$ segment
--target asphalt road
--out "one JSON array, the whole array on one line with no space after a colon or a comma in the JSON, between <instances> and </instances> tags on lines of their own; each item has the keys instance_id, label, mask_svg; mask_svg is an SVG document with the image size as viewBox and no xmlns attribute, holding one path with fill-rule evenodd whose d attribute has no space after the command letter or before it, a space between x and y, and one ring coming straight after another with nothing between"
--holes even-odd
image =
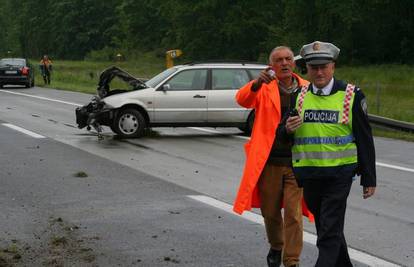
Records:
<instances>
[{"instance_id":1,"label":"asphalt road","mask_svg":"<svg viewBox=\"0 0 414 267\"><path fill-rule=\"evenodd\" d=\"M2 181L0 201L1 214L0 219L0 246L7 246L14 241L24 247L37 248L43 244L44 249L27 249L30 255L46 254L46 261L53 261L54 254L49 242L56 234L67 235L70 241L83 240L77 260L89 259L88 264L102 266L122 265L159 266L265 266L264 257L268 250L259 215L253 214L255 222L214 207L214 199L229 205L234 200L244 162L242 146L246 139L236 128L158 128L155 136L129 140L117 140L110 131L106 131L104 140L99 141L95 134L75 128L74 107L88 103L91 95L38 88L29 89L7 88L0 91L0 121L24 128L47 138L37 139L0 124ZM357 251L352 255L356 266L391 266L391 262L406 266L414 266L414 235L413 188L414 144L376 137L378 184L376 196L363 201L360 187L356 181L349 198L345 230L349 246ZM312 244L305 242L302 258L302 266L312 266L317 252ZM314 232L314 226L305 221L306 237ZM193 195L207 197L208 201L204 203L189 197ZM43 238L35 239L42 230L47 233ZM89 177L74 177L84 171ZM66 231L75 225L76 233ZM21 262L29 260L24 253Z\"/></svg>"}]
</instances>

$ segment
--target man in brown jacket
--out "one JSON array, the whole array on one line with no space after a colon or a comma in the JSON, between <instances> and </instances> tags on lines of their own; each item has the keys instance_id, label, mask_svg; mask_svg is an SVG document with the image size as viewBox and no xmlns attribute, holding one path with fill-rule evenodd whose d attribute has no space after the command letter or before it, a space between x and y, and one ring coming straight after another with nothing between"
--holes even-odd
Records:
<instances>
[{"instance_id":1,"label":"man in brown jacket","mask_svg":"<svg viewBox=\"0 0 414 267\"><path fill-rule=\"evenodd\" d=\"M303 244L302 206L301 208L302 191L297 184L291 166L291 144L282 144L278 139L278 131L286 129L282 127L278 128L282 116L290 112L295 105L294 100L299 88L309 83L292 72L295 66L293 53L289 47L281 46L272 50L269 57L270 67L260 73L259 78L247 84L239 90L236 96L237 102L243 107L255 109L255 120L250 141L245 146L247 157L246 163L240 187L234 206L234 210L239 213L254 207L260 207L264 219L267 236L271 247L267 259L268 266L273 267L280 266L282 259L282 250L284 266L295 266L299 265L299 259ZM284 217L281 213L282 202L284 206Z\"/></svg>"}]
</instances>

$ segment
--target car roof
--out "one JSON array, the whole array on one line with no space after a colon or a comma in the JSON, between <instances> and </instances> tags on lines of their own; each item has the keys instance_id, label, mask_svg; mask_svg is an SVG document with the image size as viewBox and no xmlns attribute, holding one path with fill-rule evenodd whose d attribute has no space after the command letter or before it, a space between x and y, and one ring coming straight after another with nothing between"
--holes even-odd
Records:
<instances>
[{"instance_id":1,"label":"car roof","mask_svg":"<svg viewBox=\"0 0 414 267\"><path fill-rule=\"evenodd\" d=\"M1 61L16 62L21 62L26 63L26 59L24 58L4 58L0 59Z\"/></svg>"},{"instance_id":2,"label":"car roof","mask_svg":"<svg viewBox=\"0 0 414 267\"><path fill-rule=\"evenodd\" d=\"M175 67L180 69L185 68L205 67L210 68L248 68L261 69L267 67L267 65L262 63L252 62L191 62L181 65L176 65Z\"/></svg>"},{"instance_id":3,"label":"car roof","mask_svg":"<svg viewBox=\"0 0 414 267\"><path fill-rule=\"evenodd\" d=\"M3 58L0 60L12 60L10 61L15 60L27 60L24 58Z\"/></svg>"}]
</instances>

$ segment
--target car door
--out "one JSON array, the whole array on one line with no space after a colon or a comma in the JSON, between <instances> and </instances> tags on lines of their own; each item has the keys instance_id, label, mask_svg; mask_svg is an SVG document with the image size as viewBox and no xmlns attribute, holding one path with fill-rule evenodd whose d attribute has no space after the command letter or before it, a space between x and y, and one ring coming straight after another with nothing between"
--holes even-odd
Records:
<instances>
[{"instance_id":1,"label":"car door","mask_svg":"<svg viewBox=\"0 0 414 267\"><path fill-rule=\"evenodd\" d=\"M207 101L208 97L206 88L207 74L207 69L192 69L179 72L155 90L153 107L154 105L154 123L166 123L170 124L179 123L205 123L207 120Z\"/></svg>"},{"instance_id":2,"label":"car door","mask_svg":"<svg viewBox=\"0 0 414 267\"><path fill-rule=\"evenodd\" d=\"M209 90L207 111L207 118L209 123L233 123L244 122L247 120L248 110L242 107L236 102L235 97L237 90L250 81L247 71L244 69L226 69L211 69L211 89Z\"/></svg>"}]
</instances>

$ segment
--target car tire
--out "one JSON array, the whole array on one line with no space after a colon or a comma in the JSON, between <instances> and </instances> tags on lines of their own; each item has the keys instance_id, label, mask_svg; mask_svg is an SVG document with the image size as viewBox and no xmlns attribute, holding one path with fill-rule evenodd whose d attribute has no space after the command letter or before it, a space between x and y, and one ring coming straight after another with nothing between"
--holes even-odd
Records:
<instances>
[{"instance_id":1,"label":"car tire","mask_svg":"<svg viewBox=\"0 0 414 267\"><path fill-rule=\"evenodd\" d=\"M30 87L34 87L35 85L35 81L33 78L30 85Z\"/></svg>"},{"instance_id":2,"label":"car tire","mask_svg":"<svg viewBox=\"0 0 414 267\"><path fill-rule=\"evenodd\" d=\"M142 136L146 127L146 123L144 118L142 114L138 110L129 108L127 109L123 109L119 111L115 119L111 128L114 132L122 138L134 138Z\"/></svg>"},{"instance_id":3,"label":"car tire","mask_svg":"<svg viewBox=\"0 0 414 267\"><path fill-rule=\"evenodd\" d=\"M31 81L29 81L25 83L25 87L28 88L32 87L31 86Z\"/></svg>"}]
</instances>

